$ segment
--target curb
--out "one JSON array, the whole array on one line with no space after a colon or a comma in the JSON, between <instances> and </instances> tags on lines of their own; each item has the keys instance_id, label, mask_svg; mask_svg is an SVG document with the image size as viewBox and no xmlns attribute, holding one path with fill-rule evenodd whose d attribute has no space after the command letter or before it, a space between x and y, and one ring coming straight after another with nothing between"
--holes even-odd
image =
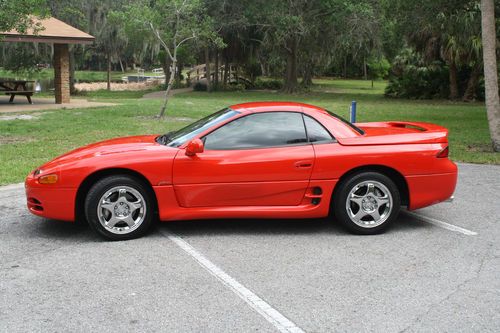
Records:
<instances>
[{"instance_id":1,"label":"curb","mask_svg":"<svg viewBox=\"0 0 500 333\"><path fill-rule=\"evenodd\" d=\"M0 186L0 192L12 190L16 190L24 188L24 183L15 183L17 184L13 184L2 186Z\"/></svg>"}]
</instances>

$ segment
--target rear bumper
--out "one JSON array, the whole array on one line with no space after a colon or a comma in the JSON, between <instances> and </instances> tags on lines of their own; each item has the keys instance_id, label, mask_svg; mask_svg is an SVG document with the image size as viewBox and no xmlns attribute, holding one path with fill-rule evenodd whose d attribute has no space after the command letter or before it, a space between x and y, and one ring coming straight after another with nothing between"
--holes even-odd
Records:
<instances>
[{"instance_id":1,"label":"rear bumper","mask_svg":"<svg viewBox=\"0 0 500 333\"><path fill-rule=\"evenodd\" d=\"M60 188L49 185L44 185L38 184L33 178L29 177L25 181L25 186L28 210L34 215L41 216L46 218L67 221L74 221L75 217L75 203L77 188Z\"/></svg>"},{"instance_id":2,"label":"rear bumper","mask_svg":"<svg viewBox=\"0 0 500 333\"><path fill-rule=\"evenodd\" d=\"M408 176L406 178L409 190L409 204L408 208L411 210L421 208L445 201L452 201L454 197L453 194L454 193L457 181L457 172L448 173L428 175Z\"/></svg>"}]
</instances>

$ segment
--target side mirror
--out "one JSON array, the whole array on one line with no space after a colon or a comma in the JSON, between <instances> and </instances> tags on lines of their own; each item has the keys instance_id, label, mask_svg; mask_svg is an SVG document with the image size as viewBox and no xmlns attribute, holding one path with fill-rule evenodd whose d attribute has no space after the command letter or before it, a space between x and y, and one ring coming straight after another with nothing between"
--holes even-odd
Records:
<instances>
[{"instance_id":1,"label":"side mirror","mask_svg":"<svg viewBox=\"0 0 500 333\"><path fill-rule=\"evenodd\" d=\"M199 153L202 153L204 150L204 146L203 141L197 138L198 139L194 139L188 143L187 147L186 145L185 155L190 156L194 156Z\"/></svg>"}]
</instances>

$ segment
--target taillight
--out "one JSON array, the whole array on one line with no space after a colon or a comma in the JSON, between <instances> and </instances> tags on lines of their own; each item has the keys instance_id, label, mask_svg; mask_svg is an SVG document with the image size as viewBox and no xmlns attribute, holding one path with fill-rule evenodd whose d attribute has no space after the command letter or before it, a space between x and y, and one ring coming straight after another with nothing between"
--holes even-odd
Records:
<instances>
[{"instance_id":1,"label":"taillight","mask_svg":"<svg viewBox=\"0 0 500 333\"><path fill-rule=\"evenodd\" d=\"M440 151L438 153L436 156L438 158L447 158L449 154L449 146L447 146Z\"/></svg>"}]
</instances>

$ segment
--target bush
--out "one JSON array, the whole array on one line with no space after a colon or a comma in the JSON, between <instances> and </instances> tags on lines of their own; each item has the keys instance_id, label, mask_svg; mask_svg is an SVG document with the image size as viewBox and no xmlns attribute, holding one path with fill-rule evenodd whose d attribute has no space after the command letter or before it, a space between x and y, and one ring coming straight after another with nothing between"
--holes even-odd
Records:
<instances>
[{"instance_id":1,"label":"bush","mask_svg":"<svg viewBox=\"0 0 500 333\"><path fill-rule=\"evenodd\" d=\"M398 97L418 99L447 98L449 91L448 70L442 62L437 62L427 65L424 64L421 56L411 49L404 49L394 60L389 77L389 82L385 90L385 95L391 97Z\"/></svg>"},{"instance_id":2,"label":"bush","mask_svg":"<svg viewBox=\"0 0 500 333\"><path fill-rule=\"evenodd\" d=\"M195 91L207 91L207 85L202 83L202 82L199 81L194 84L193 89Z\"/></svg>"},{"instance_id":3,"label":"bush","mask_svg":"<svg viewBox=\"0 0 500 333\"><path fill-rule=\"evenodd\" d=\"M254 84L254 89L271 90L279 90L283 88L283 83L281 80L273 79L264 80L262 79L257 79Z\"/></svg>"}]
</instances>

